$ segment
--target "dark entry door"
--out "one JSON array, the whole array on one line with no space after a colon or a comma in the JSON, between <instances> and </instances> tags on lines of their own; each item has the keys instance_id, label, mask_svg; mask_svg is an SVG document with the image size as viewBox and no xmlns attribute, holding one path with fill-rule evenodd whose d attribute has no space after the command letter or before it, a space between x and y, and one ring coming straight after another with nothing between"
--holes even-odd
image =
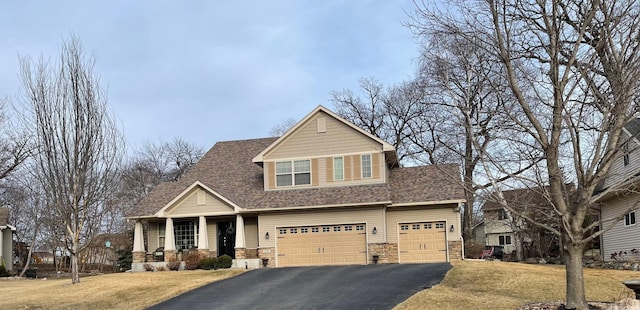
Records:
<instances>
[{"instance_id":1,"label":"dark entry door","mask_svg":"<svg viewBox=\"0 0 640 310\"><path fill-rule=\"evenodd\" d=\"M218 232L218 256L225 255L225 254L235 258L235 230L236 228L234 222L217 222Z\"/></svg>"}]
</instances>

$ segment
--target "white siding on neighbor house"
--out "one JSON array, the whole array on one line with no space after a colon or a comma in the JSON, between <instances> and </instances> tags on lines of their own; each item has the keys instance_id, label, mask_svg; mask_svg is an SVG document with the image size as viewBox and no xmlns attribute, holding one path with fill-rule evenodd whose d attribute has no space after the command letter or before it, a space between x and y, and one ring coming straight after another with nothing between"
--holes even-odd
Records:
<instances>
[{"instance_id":1,"label":"white siding on neighbor house","mask_svg":"<svg viewBox=\"0 0 640 310\"><path fill-rule=\"evenodd\" d=\"M506 232L502 233L487 233L486 236L486 245L500 245L499 241L499 237L501 236L505 236L505 241L508 235L511 239L511 244L504 244L504 253L511 253L516 250L515 243L514 234L510 232Z\"/></svg>"},{"instance_id":2,"label":"white siding on neighbor house","mask_svg":"<svg viewBox=\"0 0 640 310\"><path fill-rule=\"evenodd\" d=\"M245 230L245 236L246 248L252 249L258 248L258 221L257 216L253 218L249 217L244 218Z\"/></svg>"},{"instance_id":3,"label":"white siding on neighbor house","mask_svg":"<svg viewBox=\"0 0 640 310\"><path fill-rule=\"evenodd\" d=\"M282 159L296 158L300 158L312 156L324 156L342 154L373 152L382 151L382 145L338 120L323 112L319 112L310 118L306 123L302 124L282 142L268 153L264 155L264 161L270 161ZM326 132L317 132L317 117L322 117L326 119Z\"/></svg>"},{"instance_id":4,"label":"white siding on neighbor house","mask_svg":"<svg viewBox=\"0 0 640 310\"><path fill-rule=\"evenodd\" d=\"M166 210L167 215L172 217L187 216L214 215L234 214L234 209L223 201L212 195L197 186L194 190L187 194L173 205ZM204 195L205 200L204 203L199 203L198 198L199 193Z\"/></svg>"},{"instance_id":5,"label":"white siding on neighbor house","mask_svg":"<svg viewBox=\"0 0 640 310\"><path fill-rule=\"evenodd\" d=\"M384 211L383 207L375 208L362 207L336 210L327 209L318 211L305 211L281 213L267 213L259 215L259 237L260 247L275 247L277 238L277 227L317 226L324 225L354 224L361 223L366 223L367 243L380 243L385 242L384 225ZM373 235L371 232L374 226L377 228L377 234ZM269 232L270 238L265 240L265 234Z\"/></svg>"},{"instance_id":6,"label":"white siding on neighbor house","mask_svg":"<svg viewBox=\"0 0 640 310\"><path fill-rule=\"evenodd\" d=\"M636 194L632 194L624 198L616 198L606 201L602 209L602 218L605 222L602 228L605 229L613 224L616 225L602 236L602 245L604 260L611 260L611 254L615 252L624 251L628 252L633 249L640 249L640 222L630 226L625 226L624 219L614 223L606 221L621 215L640 199L640 195ZM636 212L636 221L640 221L640 208Z\"/></svg>"},{"instance_id":7,"label":"white siding on neighbor house","mask_svg":"<svg viewBox=\"0 0 640 310\"><path fill-rule=\"evenodd\" d=\"M386 213L387 239L389 243L398 243L398 225L402 223L425 222L444 221L446 222L447 241L461 241L459 217L459 211L454 211L459 205L430 206L392 207L394 208L388 208ZM454 225L454 231L450 232L450 225Z\"/></svg>"},{"instance_id":8,"label":"white siding on neighbor house","mask_svg":"<svg viewBox=\"0 0 640 310\"><path fill-rule=\"evenodd\" d=\"M629 164L625 166L624 164L622 151L620 152L611 167L605 181L604 185L605 189L614 185L618 184L626 179L629 175L637 173L640 169L640 146L637 144L635 139L631 139L629 143ZM628 139L628 135L625 134L623 139Z\"/></svg>"}]
</instances>

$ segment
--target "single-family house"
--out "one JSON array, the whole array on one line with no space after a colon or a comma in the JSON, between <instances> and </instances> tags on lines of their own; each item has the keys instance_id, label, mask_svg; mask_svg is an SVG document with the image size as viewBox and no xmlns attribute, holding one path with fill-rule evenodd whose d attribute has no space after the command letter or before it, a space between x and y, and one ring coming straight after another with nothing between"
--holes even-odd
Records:
<instances>
[{"instance_id":1,"label":"single-family house","mask_svg":"<svg viewBox=\"0 0 640 310\"><path fill-rule=\"evenodd\" d=\"M557 237L549 232L524 220L523 215L552 226L556 226L553 215L553 207L543 194L543 190L536 188L524 188L502 191L505 202L517 212L511 213L500 203L496 193L491 194L481 207L484 217L483 224L478 226L475 231L477 241L483 239L486 245L503 245L505 253L515 253L520 242L523 258L532 256L541 257L558 255ZM484 236L478 239L477 235L481 235L480 229L484 229ZM574 187L569 184L568 190Z\"/></svg>"},{"instance_id":2,"label":"single-family house","mask_svg":"<svg viewBox=\"0 0 640 310\"><path fill-rule=\"evenodd\" d=\"M16 228L8 223L9 215L9 208L0 208L0 265L3 265L7 271L13 271L13 234L16 230Z\"/></svg>"},{"instance_id":3,"label":"single-family house","mask_svg":"<svg viewBox=\"0 0 640 310\"><path fill-rule=\"evenodd\" d=\"M602 235L601 240L602 255L605 260L611 260L615 258L624 259L620 254L631 256L640 249L640 227L637 223L640 199L639 187L640 177L640 118L634 118L623 128L623 142L622 149L609 171L605 180L600 188L600 194L607 190L609 192L599 199L601 216L604 223L601 229L612 225L611 220L615 219L624 214L624 218L615 222L613 227Z\"/></svg>"},{"instance_id":4,"label":"single-family house","mask_svg":"<svg viewBox=\"0 0 640 310\"><path fill-rule=\"evenodd\" d=\"M140 203L129 219L135 221L133 255L133 270L142 270L142 264L159 259L167 262L182 251L195 250L206 256L228 255L233 257L237 266L257 267L263 264L269 267L387 263L408 263L441 262L463 259L460 209L465 200L458 165L400 167L394 146L368 133L320 105L280 137L220 142L216 143L187 174L178 181L160 184Z\"/></svg>"}]
</instances>

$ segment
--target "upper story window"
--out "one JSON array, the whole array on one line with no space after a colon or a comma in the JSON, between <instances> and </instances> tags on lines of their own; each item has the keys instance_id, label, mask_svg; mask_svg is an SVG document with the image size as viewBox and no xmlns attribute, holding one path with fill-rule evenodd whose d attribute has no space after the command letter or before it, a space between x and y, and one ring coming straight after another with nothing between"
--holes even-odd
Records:
<instances>
[{"instance_id":1,"label":"upper story window","mask_svg":"<svg viewBox=\"0 0 640 310\"><path fill-rule=\"evenodd\" d=\"M333 179L336 180L344 180L344 172L343 157L334 157L333 160Z\"/></svg>"},{"instance_id":2,"label":"upper story window","mask_svg":"<svg viewBox=\"0 0 640 310\"><path fill-rule=\"evenodd\" d=\"M502 209L501 208L498 212L498 218L499 220L503 220L508 219L508 216L506 210Z\"/></svg>"},{"instance_id":3,"label":"upper story window","mask_svg":"<svg viewBox=\"0 0 640 310\"><path fill-rule=\"evenodd\" d=\"M372 176L372 169L371 154L363 154L365 155L361 155L362 173L362 178L364 179L373 177Z\"/></svg>"},{"instance_id":4,"label":"upper story window","mask_svg":"<svg viewBox=\"0 0 640 310\"><path fill-rule=\"evenodd\" d=\"M625 226L631 226L636 224L636 222L635 211L632 211L625 215Z\"/></svg>"},{"instance_id":5,"label":"upper story window","mask_svg":"<svg viewBox=\"0 0 640 310\"><path fill-rule=\"evenodd\" d=\"M630 156L629 143L627 142L625 142L622 147L623 153L623 162L624 166L625 166L629 165L630 161L629 154Z\"/></svg>"},{"instance_id":6,"label":"upper story window","mask_svg":"<svg viewBox=\"0 0 640 310\"><path fill-rule=\"evenodd\" d=\"M298 160L296 161L290 161L276 162L276 186L288 186L311 185L311 167L310 160Z\"/></svg>"}]
</instances>

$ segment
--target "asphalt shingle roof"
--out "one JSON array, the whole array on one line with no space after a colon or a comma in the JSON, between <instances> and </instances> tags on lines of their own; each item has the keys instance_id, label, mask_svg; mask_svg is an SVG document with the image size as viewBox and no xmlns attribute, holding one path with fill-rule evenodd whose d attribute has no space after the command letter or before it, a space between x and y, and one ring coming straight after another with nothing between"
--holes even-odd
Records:
<instances>
[{"instance_id":1,"label":"asphalt shingle roof","mask_svg":"<svg viewBox=\"0 0 640 310\"><path fill-rule=\"evenodd\" d=\"M219 142L214 145L193 168L178 181L159 184L145 199L139 203L129 216L149 216L154 214L195 182L199 181L243 209L284 208L289 207L341 205L346 204L356 205L360 204L367 205L378 203L406 203L464 199L464 191L458 180L459 176L457 165L429 166L391 169L389 183L381 184L264 191L263 168L251 161L254 157L276 140L276 137L259 139Z\"/></svg>"}]
</instances>

